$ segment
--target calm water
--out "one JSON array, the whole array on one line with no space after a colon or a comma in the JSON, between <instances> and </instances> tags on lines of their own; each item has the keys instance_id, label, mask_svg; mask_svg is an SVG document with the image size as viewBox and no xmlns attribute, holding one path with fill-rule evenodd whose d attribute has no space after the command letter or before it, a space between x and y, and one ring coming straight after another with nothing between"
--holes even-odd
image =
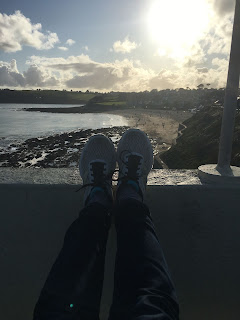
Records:
<instances>
[{"instance_id":1,"label":"calm water","mask_svg":"<svg viewBox=\"0 0 240 320\"><path fill-rule=\"evenodd\" d=\"M21 142L29 138L52 135L53 134L71 131L77 129L92 129L105 128L115 126L123 126L127 125L126 119L120 116L108 114L58 114L22 111L23 108L36 107L40 108L53 107L73 107L73 105L25 104L0 104L0 145L1 149L7 147L10 143L17 142Z\"/></svg>"}]
</instances>

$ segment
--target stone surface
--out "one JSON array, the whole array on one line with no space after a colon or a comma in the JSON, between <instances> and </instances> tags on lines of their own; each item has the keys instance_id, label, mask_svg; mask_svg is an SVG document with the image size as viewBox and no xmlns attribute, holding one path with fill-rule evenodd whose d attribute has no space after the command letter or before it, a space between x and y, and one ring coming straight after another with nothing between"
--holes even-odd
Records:
<instances>
[{"instance_id":1,"label":"stone surface","mask_svg":"<svg viewBox=\"0 0 240 320\"><path fill-rule=\"evenodd\" d=\"M217 169L217 165L215 164L212 164L208 165L204 165L199 167L198 170L198 175L202 182L206 183L225 184L238 184L240 187L240 168L235 166L231 166L229 171L225 171L223 170L221 171Z\"/></svg>"},{"instance_id":2,"label":"stone surface","mask_svg":"<svg viewBox=\"0 0 240 320\"><path fill-rule=\"evenodd\" d=\"M24 183L25 184L60 184L77 185L82 183L79 173L78 168L11 168L0 168L0 184ZM153 169L150 173L148 179L148 185L197 185L202 184L197 174L197 170L185 170Z\"/></svg>"}]
</instances>

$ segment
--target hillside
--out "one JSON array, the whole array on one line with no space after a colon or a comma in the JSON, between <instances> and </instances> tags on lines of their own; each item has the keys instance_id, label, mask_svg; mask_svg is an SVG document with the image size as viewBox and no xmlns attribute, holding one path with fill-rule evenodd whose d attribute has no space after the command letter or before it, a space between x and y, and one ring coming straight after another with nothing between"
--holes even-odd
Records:
<instances>
[{"instance_id":1,"label":"hillside","mask_svg":"<svg viewBox=\"0 0 240 320\"><path fill-rule=\"evenodd\" d=\"M182 136L177 139L176 145L172 146L170 150L161 155L162 160L166 163L169 168L174 169L194 169L203 164L208 164L217 163L219 146L220 135L223 109L214 107L205 107L203 110L197 113L191 118L183 122L187 127L183 132ZM231 165L240 166L240 114L238 110L236 118L234 133L232 157Z\"/></svg>"},{"instance_id":2,"label":"hillside","mask_svg":"<svg viewBox=\"0 0 240 320\"><path fill-rule=\"evenodd\" d=\"M93 93L74 92L70 91L46 90L14 90L4 89L0 91L0 103L22 103L27 104L25 103L36 104L85 104L96 95Z\"/></svg>"},{"instance_id":3,"label":"hillside","mask_svg":"<svg viewBox=\"0 0 240 320\"><path fill-rule=\"evenodd\" d=\"M144 108L174 110L186 110L203 105L205 106L214 104L222 105L225 91L224 89L185 89L181 88L172 90L168 89L159 91L155 89L150 91L138 92L111 92L107 93L89 92L88 90L84 92L68 90L44 90L40 89L34 90L20 90L0 89L0 103L6 103L53 104L87 104L87 108L99 110L104 109L133 107L136 108Z\"/></svg>"}]
</instances>

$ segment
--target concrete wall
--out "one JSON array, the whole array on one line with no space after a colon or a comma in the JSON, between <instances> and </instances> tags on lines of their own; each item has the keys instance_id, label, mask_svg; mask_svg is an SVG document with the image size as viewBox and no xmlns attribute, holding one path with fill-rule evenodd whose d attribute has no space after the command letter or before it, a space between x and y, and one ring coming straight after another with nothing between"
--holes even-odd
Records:
<instances>
[{"instance_id":1,"label":"concrete wall","mask_svg":"<svg viewBox=\"0 0 240 320\"><path fill-rule=\"evenodd\" d=\"M197 185L187 186L162 186L157 185L148 187L146 201L149 205L177 290L180 302L181 314L181 319L188 320L235 320L239 318L240 304L240 279L239 275L240 265L240 188ZM5 320L27 320L31 319L34 306L47 275L62 245L64 235L68 227L78 215L82 200L79 193L75 192L78 186L62 185L0 184L1 209L0 220L0 319ZM105 277L101 314L103 320L108 311L111 301L113 282L114 256L116 249L115 232L113 227L110 232L107 251Z\"/></svg>"}]
</instances>

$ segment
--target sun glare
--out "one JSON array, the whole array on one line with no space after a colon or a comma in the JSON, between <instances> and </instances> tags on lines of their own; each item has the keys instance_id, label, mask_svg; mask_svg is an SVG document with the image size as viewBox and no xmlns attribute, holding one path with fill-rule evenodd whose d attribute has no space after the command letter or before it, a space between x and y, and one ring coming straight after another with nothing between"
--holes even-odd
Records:
<instances>
[{"instance_id":1,"label":"sun glare","mask_svg":"<svg viewBox=\"0 0 240 320\"><path fill-rule=\"evenodd\" d=\"M207 0L196 1L190 0L157 0L152 5L148 14L147 21L151 36L158 44L159 47L158 52L159 55L168 55L172 57L181 59L188 55L190 49L198 39L199 40L207 29L210 19L210 8Z\"/></svg>"}]
</instances>

